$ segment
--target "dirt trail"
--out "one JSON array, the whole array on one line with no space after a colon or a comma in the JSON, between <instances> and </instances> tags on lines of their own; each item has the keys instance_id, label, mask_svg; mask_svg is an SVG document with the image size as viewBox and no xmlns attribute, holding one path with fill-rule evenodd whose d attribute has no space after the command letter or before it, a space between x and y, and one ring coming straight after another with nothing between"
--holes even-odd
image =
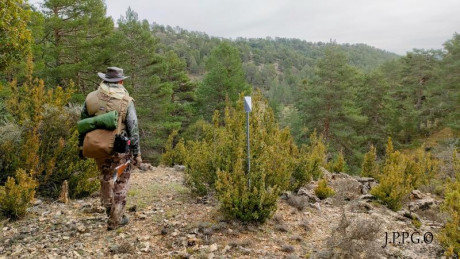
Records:
<instances>
[{"instance_id":1,"label":"dirt trail","mask_svg":"<svg viewBox=\"0 0 460 259\"><path fill-rule=\"evenodd\" d=\"M42 202L30 208L27 218L14 222L4 223L1 229L0 240L0 258L194 258L321 258L321 251L325 249L329 237L340 221L342 208L329 199L320 202L313 206L306 206L301 210L291 207L285 200L280 199L277 211L272 219L262 225L244 225L237 222L225 221L219 213L217 202L213 200L205 201L194 198L183 184L183 173L172 168L159 168L145 172L137 171L131 175L127 209L136 206L136 211L129 211L130 224L115 231L106 231L106 216L97 196L79 200L73 200L68 204ZM378 214L382 221L395 228L411 226L409 222L402 220L396 224L391 223L391 218L398 217L398 213L391 213L380 206L375 206L372 213L366 212L365 218L373 214ZM388 251L393 251L409 258L429 258L437 246L426 251L417 247L406 253L407 247L393 247ZM384 227L378 237L378 242L383 242L383 236L388 227ZM358 213L350 212L350 217Z\"/></svg>"}]
</instances>

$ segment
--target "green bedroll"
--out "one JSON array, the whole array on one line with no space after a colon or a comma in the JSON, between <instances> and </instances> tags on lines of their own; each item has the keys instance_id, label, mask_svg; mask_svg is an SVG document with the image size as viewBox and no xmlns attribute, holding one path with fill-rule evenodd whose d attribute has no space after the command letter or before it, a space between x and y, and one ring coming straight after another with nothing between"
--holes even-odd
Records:
<instances>
[{"instance_id":1,"label":"green bedroll","mask_svg":"<svg viewBox=\"0 0 460 259\"><path fill-rule=\"evenodd\" d=\"M84 134L93 130L98 129L102 129L113 130L117 128L118 112L116 111L112 111L107 113L99 115L94 117L88 118L78 121L77 126L78 131L80 134Z\"/></svg>"}]
</instances>

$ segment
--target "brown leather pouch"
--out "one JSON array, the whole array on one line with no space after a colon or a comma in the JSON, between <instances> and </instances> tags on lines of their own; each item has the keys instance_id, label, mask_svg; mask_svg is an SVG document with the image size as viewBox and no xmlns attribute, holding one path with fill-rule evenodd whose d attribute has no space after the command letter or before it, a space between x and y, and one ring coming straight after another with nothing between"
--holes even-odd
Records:
<instances>
[{"instance_id":1,"label":"brown leather pouch","mask_svg":"<svg viewBox=\"0 0 460 259\"><path fill-rule=\"evenodd\" d=\"M113 153L113 149L114 145L115 137L117 133L117 130L96 129L86 134L83 145L83 154L85 157L98 159L102 158L106 158L110 157Z\"/></svg>"}]
</instances>

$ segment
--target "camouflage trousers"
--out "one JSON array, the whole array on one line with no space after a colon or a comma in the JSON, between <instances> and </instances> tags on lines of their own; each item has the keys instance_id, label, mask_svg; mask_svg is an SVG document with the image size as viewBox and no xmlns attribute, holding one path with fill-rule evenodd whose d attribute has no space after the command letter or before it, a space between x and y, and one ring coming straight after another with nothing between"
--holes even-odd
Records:
<instances>
[{"instance_id":1,"label":"camouflage trousers","mask_svg":"<svg viewBox=\"0 0 460 259\"><path fill-rule=\"evenodd\" d=\"M132 168L131 164L127 167L121 176L114 182L113 179L113 174L116 167L126 162L128 159L132 159L132 156L127 154L117 154L107 159L98 159L96 162L101 173L100 175L101 191L101 201L106 210L110 212L108 222L109 227L116 227L120 222L122 216L123 216L126 204L126 199L128 188L128 182L131 174Z\"/></svg>"}]
</instances>

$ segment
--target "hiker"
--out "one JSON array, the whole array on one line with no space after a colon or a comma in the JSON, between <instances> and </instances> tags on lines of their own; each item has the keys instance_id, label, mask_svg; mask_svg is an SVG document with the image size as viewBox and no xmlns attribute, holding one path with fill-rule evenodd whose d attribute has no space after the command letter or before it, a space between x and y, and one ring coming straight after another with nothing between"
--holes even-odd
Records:
<instances>
[{"instance_id":1,"label":"hiker","mask_svg":"<svg viewBox=\"0 0 460 259\"><path fill-rule=\"evenodd\" d=\"M101 195L101 200L108 216L108 230L112 230L129 223L129 219L124 213L126 202L128 183L133 166L139 167L142 162L139 143L139 135L138 122L133 100L123 85L123 80L129 77L123 75L123 69L116 67L108 67L106 73L98 73L98 76L103 80L97 90L88 94L82 108L81 119L96 118L101 115L105 116L109 113L116 114L114 120L117 124L115 130L97 129L91 131L84 134L80 133L79 138L80 158L84 159L87 157L94 158L100 171ZM128 165L121 175L114 180L114 174L115 168L120 165ZM121 151L115 152L115 147L119 147L120 145L124 146ZM100 153L101 150L108 151Z\"/></svg>"}]
</instances>

